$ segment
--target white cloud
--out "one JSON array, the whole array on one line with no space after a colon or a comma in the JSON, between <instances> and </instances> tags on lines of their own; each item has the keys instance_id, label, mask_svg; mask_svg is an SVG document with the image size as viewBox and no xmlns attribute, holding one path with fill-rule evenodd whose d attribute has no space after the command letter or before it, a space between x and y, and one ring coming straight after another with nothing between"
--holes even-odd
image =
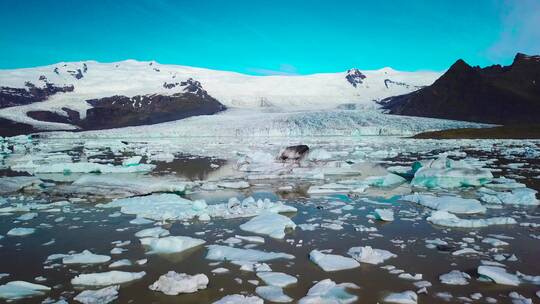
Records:
<instances>
[{"instance_id":1,"label":"white cloud","mask_svg":"<svg viewBox=\"0 0 540 304\"><path fill-rule=\"evenodd\" d=\"M488 49L488 55L496 60L513 56L515 53L520 52L532 55L540 53L540 0L506 0L504 7L507 11L502 15L503 29L498 40Z\"/></svg>"}]
</instances>

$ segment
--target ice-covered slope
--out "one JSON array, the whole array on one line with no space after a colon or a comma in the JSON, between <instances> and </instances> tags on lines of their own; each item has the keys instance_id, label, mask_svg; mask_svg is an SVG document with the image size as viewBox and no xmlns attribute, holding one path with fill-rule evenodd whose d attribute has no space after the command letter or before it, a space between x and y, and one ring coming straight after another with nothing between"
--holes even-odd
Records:
<instances>
[{"instance_id":1,"label":"ice-covered slope","mask_svg":"<svg viewBox=\"0 0 540 304\"><path fill-rule=\"evenodd\" d=\"M386 97L409 92L430 84L438 77L440 73L430 72L400 72L388 68L372 71L361 71L354 69L339 73L331 73L296 76L253 76L230 72L173 65L165 65L154 62L143 62L129 60L115 63L100 63L93 61L62 63L34 68L10 70L0 70L0 87L30 90L29 84L33 88L45 88L52 85L62 88L74 88L68 92L60 92L50 95L46 100L0 110L0 117L36 126L41 129L73 129L72 126L55 122L43 122L27 117L26 113L30 111L51 111L66 116L65 107L78 112L82 119L91 106L85 100L121 95L130 97L150 94L171 95L183 91L182 82L190 78L200 82L209 95L229 107L249 108L272 107L287 109L293 108L322 109L333 108L342 103L354 103L369 107L374 107L373 100L379 100Z\"/></svg>"},{"instance_id":2,"label":"ice-covered slope","mask_svg":"<svg viewBox=\"0 0 540 304\"><path fill-rule=\"evenodd\" d=\"M230 109L217 115L195 117L153 126L95 132L101 135L125 135L134 130L149 134L170 136L217 135L285 135L350 135L359 134L382 135L407 135L422 131L475 125L449 121L398 117L382 114L376 110L376 102L387 97L407 93L431 84L441 74L434 72L402 72L387 68L371 71L350 70L343 72L288 76L254 76L237 73L182 66L128 60L114 63L100 63L93 61L62 63L42 67L12 70L0 70L0 93L0 98L20 93L19 106L0 107L0 119L25 124L37 130L60 130L116 128L126 126L89 126L71 119L74 114L84 120L87 115L95 114L95 100L113 105L121 101L130 108L128 115L140 115L140 112L166 109L168 97L190 94L199 95L199 99L188 98L192 106L201 100L210 104L213 97ZM166 113L168 118L156 121L152 118L147 120L151 124L178 119L170 116L170 108ZM173 111L185 110L178 105ZM118 117L125 117L127 113L121 112ZM155 105L156 95L161 105ZM183 99L171 99L181 104ZM117 120L106 117L105 122ZM214 114L213 110L201 114ZM108 113L106 109L97 113ZM100 120L89 120L94 123Z\"/></svg>"}]
</instances>

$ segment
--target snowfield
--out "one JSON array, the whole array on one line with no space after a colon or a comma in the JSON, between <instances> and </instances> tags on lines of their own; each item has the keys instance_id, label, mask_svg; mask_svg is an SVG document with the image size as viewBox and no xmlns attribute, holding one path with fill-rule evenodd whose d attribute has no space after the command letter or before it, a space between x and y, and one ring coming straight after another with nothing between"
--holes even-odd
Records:
<instances>
[{"instance_id":1,"label":"snowfield","mask_svg":"<svg viewBox=\"0 0 540 304\"><path fill-rule=\"evenodd\" d=\"M193 117L187 119L154 125L91 133L106 136L144 132L152 136L284 136L313 135L410 135L418 132L453 128L483 126L479 124L433 119L385 115L379 111L376 102L387 97L408 93L430 84L442 74L435 72L402 72L387 68L370 71L359 71L355 69L338 73L285 76L256 76L182 66L128 60L114 63L100 63L92 61L64 63L35 68L11 70L0 70L0 87L24 88L27 81L38 87L45 87L47 81L56 85L75 87L72 92L53 94L47 101L0 109L0 117L32 125L39 130L77 130L77 126L64 123L39 121L27 116L26 112L41 110L54 112L64 116L69 115L61 108L65 107L78 112L83 119L91 106L85 100L121 95L129 97L140 95L170 95L184 92L185 87L180 84L190 78L200 81L204 90L230 109L217 115ZM80 70L80 78L75 77Z\"/></svg>"}]
</instances>

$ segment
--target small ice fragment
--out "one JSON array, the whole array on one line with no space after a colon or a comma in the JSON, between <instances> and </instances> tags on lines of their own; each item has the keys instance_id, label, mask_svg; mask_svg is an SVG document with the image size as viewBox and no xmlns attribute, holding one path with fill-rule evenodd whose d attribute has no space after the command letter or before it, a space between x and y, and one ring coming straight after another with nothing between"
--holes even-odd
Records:
<instances>
[{"instance_id":1,"label":"small ice fragment","mask_svg":"<svg viewBox=\"0 0 540 304\"><path fill-rule=\"evenodd\" d=\"M77 295L74 299L79 302L85 304L106 304L112 302L118 298L118 293L119 285L111 286L96 290L87 290L83 291Z\"/></svg>"},{"instance_id":2,"label":"small ice fragment","mask_svg":"<svg viewBox=\"0 0 540 304\"><path fill-rule=\"evenodd\" d=\"M320 251L316 250L312 250L309 256L311 261L312 261L324 270L328 272L333 271L337 271L359 267L360 265L355 259L338 255L332 254L326 254Z\"/></svg>"},{"instance_id":3,"label":"small ice fragment","mask_svg":"<svg viewBox=\"0 0 540 304\"><path fill-rule=\"evenodd\" d=\"M158 280L148 287L149 289L155 291L160 291L167 295L177 295L181 293L193 293L201 289L206 289L209 281L207 276L203 274L190 275L183 273L177 273L173 271L169 271L169 272L165 274L160 276Z\"/></svg>"}]
</instances>

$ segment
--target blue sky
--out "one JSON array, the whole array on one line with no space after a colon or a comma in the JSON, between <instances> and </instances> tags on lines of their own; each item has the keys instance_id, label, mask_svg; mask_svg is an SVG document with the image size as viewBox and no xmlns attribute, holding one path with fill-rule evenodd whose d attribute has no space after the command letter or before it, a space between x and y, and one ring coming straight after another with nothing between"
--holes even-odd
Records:
<instances>
[{"instance_id":1,"label":"blue sky","mask_svg":"<svg viewBox=\"0 0 540 304\"><path fill-rule=\"evenodd\" d=\"M105 1L53 0L0 0L0 69L29 67L65 61L94 60L109 62L127 59L150 60L166 63L196 66L255 74L301 74L342 71L352 67L363 69L374 69L388 66L402 70L444 70L459 57L474 65L488 65L494 63L509 63L517 51L540 54L540 0L495 1L491 0L360 1L278 0L176 0Z\"/></svg>"}]
</instances>

